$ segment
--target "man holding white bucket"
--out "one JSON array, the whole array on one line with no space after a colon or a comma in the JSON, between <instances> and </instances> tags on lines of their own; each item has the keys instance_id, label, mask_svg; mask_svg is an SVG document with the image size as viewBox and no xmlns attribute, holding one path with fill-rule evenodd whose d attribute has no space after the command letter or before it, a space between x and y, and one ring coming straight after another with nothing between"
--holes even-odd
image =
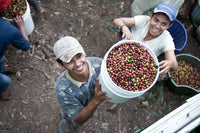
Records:
<instances>
[{"instance_id":1,"label":"man holding white bucket","mask_svg":"<svg viewBox=\"0 0 200 133\"><path fill-rule=\"evenodd\" d=\"M75 38L70 36L66 36L57 41L54 46L54 52L56 56L56 60L59 66L64 70L57 80L55 87L55 91L58 101L62 108L61 111L62 119L59 125L59 133L76 133L80 125L84 123L91 117L98 106L105 100L110 100L110 98L106 97L106 92L101 92L101 86L99 82L98 78L100 71L101 63L101 59L94 57L90 57L86 58L86 55L82 47L79 42Z\"/></svg>"},{"instance_id":2,"label":"man holding white bucket","mask_svg":"<svg viewBox=\"0 0 200 133\"><path fill-rule=\"evenodd\" d=\"M11 80L6 74L7 71L6 70L4 66L5 57L4 54L6 48L8 44L12 44L15 47L20 50L27 51L30 47L29 40L27 35L25 31L24 22L21 16L17 16L14 18L14 22L16 23L17 28L2 18L0 17L0 100L10 100L12 95L11 94L11 93L7 91L7 89L11 82ZM1 17L1 15L5 9L7 9L11 2L11 0L0 0L0 15Z\"/></svg>"}]
</instances>

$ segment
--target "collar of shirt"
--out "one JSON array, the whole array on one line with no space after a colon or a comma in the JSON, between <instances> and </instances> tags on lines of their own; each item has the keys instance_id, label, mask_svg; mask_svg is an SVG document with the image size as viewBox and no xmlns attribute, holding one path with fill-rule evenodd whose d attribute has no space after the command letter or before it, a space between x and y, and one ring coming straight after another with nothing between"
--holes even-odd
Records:
<instances>
[{"instance_id":1,"label":"collar of shirt","mask_svg":"<svg viewBox=\"0 0 200 133\"><path fill-rule=\"evenodd\" d=\"M82 84L87 83L85 82L81 82L76 80L71 77L68 71L66 71L66 75L68 79L69 80L79 88L80 88ZM91 66L90 62L87 61L89 68L89 78L93 76L92 75L94 74L94 71ZM88 81L89 81L89 80L88 79Z\"/></svg>"}]
</instances>

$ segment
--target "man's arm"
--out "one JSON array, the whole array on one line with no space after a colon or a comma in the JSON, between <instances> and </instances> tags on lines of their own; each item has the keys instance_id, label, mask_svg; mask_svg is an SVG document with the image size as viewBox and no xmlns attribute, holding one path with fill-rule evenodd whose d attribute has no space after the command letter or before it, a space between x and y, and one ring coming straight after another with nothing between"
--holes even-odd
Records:
<instances>
[{"instance_id":1,"label":"man's arm","mask_svg":"<svg viewBox=\"0 0 200 133\"><path fill-rule=\"evenodd\" d=\"M128 40L132 39L132 34L129 29L128 26L134 26L135 25L135 21L134 17L127 18L125 17L120 17L122 18L117 18L113 20L113 23L115 27L122 31L122 38L124 38Z\"/></svg>"},{"instance_id":2,"label":"man's arm","mask_svg":"<svg viewBox=\"0 0 200 133\"><path fill-rule=\"evenodd\" d=\"M24 22L22 16L17 16L13 18L16 25L19 29L26 40L30 40L29 39L25 31Z\"/></svg>"},{"instance_id":3,"label":"man's arm","mask_svg":"<svg viewBox=\"0 0 200 133\"><path fill-rule=\"evenodd\" d=\"M101 86L98 79L96 80L95 93L95 94L93 98L88 104L87 106L86 106L79 112L77 117L75 121L77 123L80 125L81 125L88 120L100 104L101 103L105 100L109 100L111 99L105 96L106 92L102 92L101 90Z\"/></svg>"},{"instance_id":4,"label":"man's arm","mask_svg":"<svg viewBox=\"0 0 200 133\"><path fill-rule=\"evenodd\" d=\"M174 51L175 50L170 50L166 52L165 53L165 60L164 60L159 63L160 69L161 69L160 74L163 75L170 71L175 71L177 69L178 65Z\"/></svg>"}]
</instances>

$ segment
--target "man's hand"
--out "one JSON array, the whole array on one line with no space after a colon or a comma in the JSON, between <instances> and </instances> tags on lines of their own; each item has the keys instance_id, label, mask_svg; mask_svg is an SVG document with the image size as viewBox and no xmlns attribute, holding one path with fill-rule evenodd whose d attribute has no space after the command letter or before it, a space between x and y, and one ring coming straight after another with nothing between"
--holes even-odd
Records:
<instances>
[{"instance_id":1,"label":"man's hand","mask_svg":"<svg viewBox=\"0 0 200 133\"><path fill-rule=\"evenodd\" d=\"M80 125L81 125L89 119L99 105L99 104L105 100L109 100L111 99L105 96L106 94L106 92L102 92L101 90L101 86L98 79L96 81L95 92L95 94L93 98L89 103L87 106L86 106L79 112L77 117L75 121L76 122Z\"/></svg>"},{"instance_id":2,"label":"man's hand","mask_svg":"<svg viewBox=\"0 0 200 133\"><path fill-rule=\"evenodd\" d=\"M19 29L24 28L24 21L22 17L23 16L17 16L13 18L13 19L15 23L15 24Z\"/></svg>"},{"instance_id":3,"label":"man's hand","mask_svg":"<svg viewBox=\"0 0 200 133\"><path fill-rule=\"evenodd\" d=\"M123 32L122 37L123 38L127 40L132 40L132 34L127 26L123 26L122 29L122 34Z\"/></svg>"},{"instance_id":4,"label":"man's hand","mask_svg":"<svg viewBox=\"0 0 200 133\"><path fill-rule=\"evenodd\" d=\"M159 61L160 70L161 70L159 74L161 75L159 76L163 76L164 75L171 70L171 67L173 62L169 60L164 60L160 62Z\"/></svg>"},{"instance_id":5,"label":"man's hand","mask_svg":"<svg viewBox=\"0 0 200 133\"><path fill-rule=\"evenodd\" d=\"M95 93L94 98L93 98L96 103L99 104L105 100L109 100L112 98L106 97L106 92L102 92L101 89L101 85L99 81L99 79L96 80Z\"/></svg>"},{"instance_id":6,"label":"man's hand","mask_svg":"<svg viewBox=\"0 0 200 133\"><path fill-rule=\"evenodd\" d=\"M25 40L29 40L29 39L25 31L24 21L22 17L23 16L17 16L13 18L14 21L16 26L18 27L24 37L25 38L27 39Z\"/></svg>"}]
</instances>

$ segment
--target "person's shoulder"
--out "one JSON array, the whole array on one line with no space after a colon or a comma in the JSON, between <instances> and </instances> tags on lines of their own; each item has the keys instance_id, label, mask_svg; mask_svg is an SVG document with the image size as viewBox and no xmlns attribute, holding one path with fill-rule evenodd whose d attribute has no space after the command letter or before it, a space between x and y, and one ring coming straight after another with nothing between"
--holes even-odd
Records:
<instances>
[{"instance_id":1,"label":"person's shoulder","mask_svg":"<svg viewBox=\"0 0 200 133\"><path fill-rule=\"evenodd\" d=\"M166 48L164 49L169 49L169 48L171 49L169 50L174 49L174 42L172 37L170 33L166 30L164 31L163 32L161 35L160 34L159 41L163 43L160 44L164 44L162 46Z\"/></svg>"},{"instance_id":2,"label":"person's shoulder","mask_svg":"<svg viewBox=\"0 0 200 133\"><path fill-rule=\"evenodd\" d=\"M139 19L146 20L150 20L150 16L144 15L138 15L133 17L135 18L133 19Z\"/></svg>"},{"instance_id":3,"label":"person's shoulder","mask_svg":"<svg viewBox=\"0 0 200 133\"><path fill-rule=\"evenodd\" d=\"M4 32L4 34L9 34L7 35L11 34L10 35L14 32L18 30L17 28L10 23L5 20L2 18L0 18L0 27L2 32ZM7 32L8 31L10 32Z\"/></svg>"},{"instance_id":4,"label":"person's shoulder","mask_svg":"<svg viewBox=\"0 0 200 133\"><path fill-rule=\"evenodd\" d=\"M68 70L64 70L64 72L63 70L57 79L57 82L59 82L65 79L67 79L66 75L66 71Z\"/></svg>"},{"instance_id":5,"label":"person's shoulder","mask_svg":"<svg viewBox=\"0 0 200 133\"><path fill-rule=\"evenodd\" d=\"M172 37L169 31L168 30L164 30L162 34L161 33L162 37L169 39L172 39Z\"/></svg>"},{"instance_id":6,"label":"person's shoulder","mask_svg":"<svg viewBox=\"0 0 200 133\"><path fill-rule=\"evenodd\" d=\"M20 31L14 26L13 25L2 18L0 18L0 30L1 34L5 37L3 37L4 39L7 43L11 43L12 45L12 41L15 39L13 39L17 33L18 35Z\"/></svg>"},{"instance_id":7,"label":"person's shoulder","mask_svg":"<svg viewBox=\"0 0 200 133\"><path fill-rule=\"evenodd\" d=\"M97 67L101 66L102 60L101 58L97 57L87 57L88 62L92 65L92 66Z\"/></svg>"},{"instance_id":8,"label":"person's shoulder","mask_svg":"<svg viewBox=\"0 0 200 133\"><path fill-rule=\"evenodd\" d=\"M150 17L145 15L138 15L134 17L135 23L135 27L139 29L142 28L142 29L148 25L149 25L150 21Z\"/></svg>"},{"instance_id":9,"label":"person's shoulder","mask_svg":"<svg viewBox=\"0 0 200 133\"><path fill-rule=\"evenodd\" d=\"M0 23L3 24L11 24L5 20L6 19L0 18Z\"/></svg>"},{"instance_id":10,"label":"person's shoulder","mask_svg":"<svg viewBox=\"0 0 200 133\"><path fill-rule=\"evenodd\" d=\"M2 18L0 18L0 23L1 31L5 33L3 34L6 34L6 37L10 40L11 39L12 41L12 37L13 39L16 35L18 35L16 36L21 35L21 33L19 29L13 25ZM7 32L8 31L10 32Z\"/></svg>"},{"instance_id":11,"label":"person's shoulder","mask_svg":"<svg viewBox=\"0 0 200 133\"><path fill-rule=\"evenodd\" d=\"M87 57L87 59L89 66L93 71L93 73L94 71L97 76L100 72L101 67L102 59L97 57Z\"/></svg>"},{"instance_id":12,"label":"person's shoulder","mask_svg":"<svg viewBox=\"0 0 200 133\"><path fill-rule=\"evenodd\" d=\"M6 19L0 18L0 23L1 27L2 27L7 30L17 30L17 28L13 25L5 20Z\"/></svg>"},{"instance_id":13,"label":"person's shoulder","mask_svg":"<svg viewBox=\"0 0 200 133\"><path fill-rule=\"evenodd\" d=\"M68 80L66 75L66 71L63 71L59 77L57 79L55 86L55 90L59 91L61 87L62 89L64 85L66 88L68 85Z\"/></svg>"}]
</instances>

